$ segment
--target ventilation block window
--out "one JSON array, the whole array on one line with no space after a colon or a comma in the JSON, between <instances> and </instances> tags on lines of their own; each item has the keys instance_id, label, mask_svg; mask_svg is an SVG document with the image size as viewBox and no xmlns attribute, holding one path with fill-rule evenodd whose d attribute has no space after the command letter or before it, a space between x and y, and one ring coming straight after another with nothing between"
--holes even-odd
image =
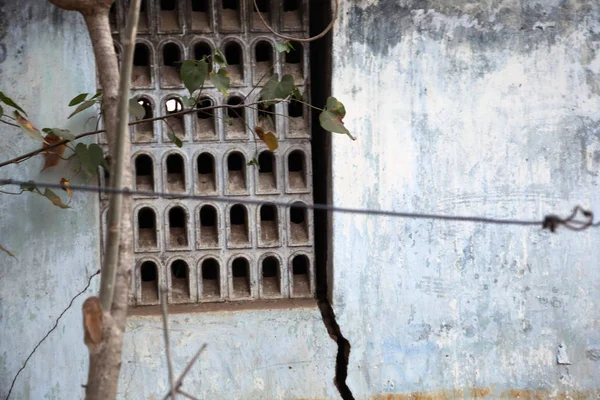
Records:
<instances>
[{"instance_id":1,"label":"ventilation block window","mask_svg":"<svg viewBox=\"0 0 600 400\"><path fill-rule=\"evenodd\" d=\"M274 54L272 45L266 41L261 41L256 44L254 51L254 59L255 63L254 70L254 80L257 84L262 78L262 82L265 82L274 72L274 59L273 54Z\"/></svg>"},{"instance_id":2,"label":"ventilation block window","mask_svg":"<svg viewBox=\"0 0 600 400\"><path fill-rule=\"evenodd\" d=\"M154 124L151 120L146 122L142 122L134 125L134 142L149 142L154 140ZM140 98L137 102L144 108L145 115L144 113L143 119L150 119L154 117L152 105L148 99L144 98Z\"/></svg>"},{"instance_id":3,"label":"ventilation block window","mask_svg":"<svg viewBox=\"0 0 600 400\"><path fill-rule=\"evenodd\" d=\"M132 73L132 79L131 86L138 87L148 86L152 83L151 74L151 68L150 51L148 46L142 43L137 43L135 46Z\"/></svg>"},{"instance_id":4,"label":"ventilation block window","mask_svg":"<svg viewBox=\"0 0 600 400\"><path fill-rule=\"evenodd\" d=\"M147 8L147 0L141 0L139 13L138 30L141 33L147 32L149 28L149 22Z\"/></svg>"},{"instance_id":5,"label":"ventilation block window","mask_svg":"<svg viewBox=\"0 0 600 400\"><path fill-rule=\"evenodd\" d=\"M306 189L307 185L306 163L306 159L304 153L299 150L294 150L289 154L288 159L288 182L290 189L297 190L302 190Z\"/></svg>"},{"instance_id":6,"label":"ventilation block window","mask_svg":"<svg viewBox=\"0 0 600 400\"><path fill-rule=\"evenodd\" d=\"M179 20L177 6L177 0L160 0L159 25L161 31L176 31L180 29Z\"/></svg>"},{"instance_id":7,"label":"ventilation block window","mask_svg":"<svg viewBox=\"0 0 600 400\"><path fill-rule=\"evenodd\" d=\"M284 73L292 75L296 83L302 82L304 78L303 59L303 47L301 43L297 42L291 42L293 48L290 52L285 54Z\"/></svg>"},{"instance_id":8,"label":"ventilation block window","mask_svg":"<svg viewBox=\"0 0 600 400\"><path fill-rule=\"evenodd\" d=\"M210 205L205 205L200 209L200 213L199 217L200 221L200 243L201 247L213 247L219 245L219 231L218 216L216 208Z\"/></svg>"},{"instance_id":9,"label":"ventilation block window","mask_svg":"<svg viewBox=\"0 0 600 400\"><path fill-rule=\"evenodd\" d=\"M157 238L156 215L153 209L148 207L144 207L138 211L138 246L141 248L150 248L157 247Z\"/></svg>"},{"instance_id":10,"label":"ventilation block window","mask_svg":"<svg viewBox=\"0 0 600 400\"><path fill-rule=\"evenodd\" d=\"M262 285L263 295L268 296L272 296L281 294L280 279L280 264L278 259L274 256L270 256L263 259L261 267L262 271Z\"/></svg>"},{"instance_id":11,"label":"ventilation block window","mask_svg":"<svg viewBox=\"0 0 600 400\"><path fill-rule=\"evenodd\" d=\"M140 266L141 288L141 293L142 301L146 303L157 302L159 298L158 281L158 270L157 266L154 262L150 261L146 261Z\"/></svg>"},{"instance_id":12,"label":"ventilation block window","mask_svg":"<svg viewBox=\"0 0 600 400\"><path fill-rule=\"evenodd\" d=\"M171 265L171 291L172 299L176 301L189 300L190 296L189 268L187 263L182 260L175 260Z\"/></svg>"},{"instance_id":13,"label":"ventilation block window","mask_svg":"<svg viewBox=\"0 0 600 400\"><path fill-rule=\"evenodd\" d=\"M222 5L221 14L221 29L223 30L236 31L241 29L241 15L240 0L221 0Z\"/></svg>"},{"instance_id":14,"label":"ventilation block window","mask_svg":"<svg viewBox=\"0 0 600 400\"><path fill-rule=\"evenodd\" d=\"M216 178L216 173L215 160L213 156L209 153L201 153L197 159L197 191L202 194L213 193L217 190Z\"/></svg>"},{"instance_id":15,"label":"ventilation block window","mask_svg":"<svg viewBox=\"0 0 600 400\"><path fill-rule=\"evenodd\" d=\"M145 154L141 154L136 157L135 162L135 175L136 189L144 191L154 191L154 170L153 161L151 157Z\"/></svg>"},{"instance_id":16,"label":"ventilation block window","mask_svg":"<svg viewBox=\"0 0 600 400\"><path fill-rule=\"evenodd\" d=\"M165 115L171 115L165 121L163 125L166 132L173 133L180 139L183 139L185 136L185 130L184 115L172 115L177 113L183 111L183 105L178 99L172 98L167 100L165 104Z\"/></svg>"},{"instance_id":17,"label":"ventilation block window","mask_svg":"<svg viewBox=\"0 0 600 400\"><path fill-rule=\"evenodd\" d=\"M279 225L277 209L274 205L270 204L265 204L260 207L260 238L261 244L266 245L275 245L279 243Z\"/></svg>"},{"instance_id":18,"label":"ventilation block window","mask_svg":"<svg viewBox=\"0 0 600 400\"><path fill-rule=\"evenodd\" d=\"M197 110L196 117L196 139L215 139L216 134L215 127L214 108L210 108L214 106L213 101L209 98L204 97L200 99L196 106Z\"/></svg>"},{"instance_id":19,"label":"ventilation block window","mask_svg":"<svg viewBox=\"0 0 600 400\"><path fill-rule=\"evenodd\" d=\"M242 257L238 257L232 261L232 279L233 293L235 297L247 297L251 295L250 284L250 276L249 265L248 260Z\"/></svg>"},{"instance_id":20,"label":"ventilation block window","mask_svg":"<svg viewBox=\"0 0 600 400\"><path fill-rule=\"evenodd\" d=\"M270 0L256 0L256 6L253 6L252 25L253 29L260 29L262 30L267 28L262 21L260 16L269 24L271 24L271 18L270 20L271 7Z\"/></svg>"},{"instance_id":21,"label":"ventilation block window","mask_svg":"<svg viewBox=\"0 0 600 400\"><path fill-rule=\"evenodd\" d=\"M276 132L276 115L275 106L271 104L271 105L266 106L263 104L256 107L258 108L257 115L257 119L258 125L262 127L266 131Z\"/></svg>"},{"instance_id":22,"label":"ventilation block window","mask_svg":"<svg viewBox=\"0 0 600 400\"><path fill-rule=\"evenodd\" d=\"M229 220L230 224L230 238L231 244L238 245L243 245L249 243L248 220L247 209L242 205L237 204L230 208L230 216Z\"/></svg>"},{"instance_id":23,"label":"ventilation block window","mask_svg":"<svg viewBox=\"0 0 600 400\"><path fill-rule=\"evenodd\" d=\"M185 178L185 173L184 160L182 156L178 154L170 154L166 160L166 165L167 191L173 193L181 193L185 192L186 183Z\"/></svg>"},{"instance_id":24,"label":"ventilation block window","mask_svg":"<svg viewBox=\"0 0 600 400\"><path fill-rule=\"evenodd\" d=\"M202 299L220 298L220 270L219 263L213 258L208 258L202 262L201 268L202 290Z\"/></svg>"},{"instance_id":25,"label":"ventilation block window","mask_svg":"<svg viewBox=\"0 0 600 400\"><path fill-rule=\"evenodd\" d=\"M233 108L227 108L227 116L224 122L226 129L227 137L233 139L246 137L245 112L244 107L237 107ZM231 106L238 106L243 104L243 99L237 96L233 96L227 100L227 104Z\"/></svg>"},{"instance_id":26,"label":"ventilation block window","mask_svg":"<svg viewBox=\"0 0 600 400\"><path fill-rule=\"evenodd\" d=\"M302 19L301 4L301 0L283 0L283 25L284 29L291 30L297 30L302 28Z\"/></svg>"},{"instance_id":27,"label":"ventilation block window","mask_svg":"<svg viewBox=\"0 0 600 400\"><path fill-rule=\"evenodd\" d=\"M184 247L188 247L187 222L187 217L186 213L183 208L177 206L170 209L168 213L169 235L169 243L171 248Z\"/></svg>"},{"instance_id":28,"label":"ventilation block window","mask_svg":"<svg viewBox=\"0 0 600 400\"><path fill-rule=\"evenodd\" d=\"M292 277L293 292L294 296L306 296L310 294L309 264L309 259L304 255L298 255L293 258L292 263L292 268L293 272Z\"/></svg>"},{"instance_id":29,"label":"ventilation block window","mask_svg":"<svg viewBox=\"0 0 600 400\"><path fill-rule=\"evenodd\" d=\"M205 59L208 64L208 68L209 72L212 71L212 50L209 44L203 42L199 42L194 45L193 52L194 50L194 56L195 60L200 60Z\"/></svg>"},{"instance_id":30,"label":"ventilation block window","mask_svg":"<svg viewBox=\"0 0 600 400\"><path fill-rule=\"evenodd\" d=\"M277 189L276 176L276 171L275 156L273 152L267 151L263 151L258 158L259 165L258 170L258 192L271 192Z\"/></svg>"},{"instance_id":31,"label":"ventilation block window","mask_svg":"<svg viewBox=\"0 0 600 400\"><path fill-rule=\"evenodd\" d=\"M191 0L191 22L192 30L197 31L205 31L210 30L210 11L209 0Z\"/></svg>"},{"instance_id":32,"label":"ventilation block window","mask_svg":"<svg viewBox=\"0 0 600 400\"><path fill-rule=\"evenodd\" d=\"M246 173L246 163L244 155L239 152L231 152L227 158L227 184L228 192L232 194L242 194L247 192Z\"/></svg>"},{"instance_id":33,"label":"ventilation block window","mask_svg":"<svg viewBox=\"0 0 600 400\"><path fill-rule=\"evenodd\" d=\"M309 236L308 232L307 215L307 210L303 207L304 203L296 202L290 208L289 214L290 218L290 231L291 241L294 243L303 243L308 242Z\"/></svg>"},{"instance_id":34,"label":"ventilation block window","mask_svg":"<svg viewBox=\"0 0 600 400\"><path fill-rule=\"evenodd\" d=\"M236 84L238 85L243 83L244 77L243 72L244 74L243 52L240 44L236 42L231 41L225 45L224 53L225 57L229 65L227 69L230 75L230 79L232 84Z\"/></svg>"},{"instance_id":35,"label":"ventilation block window","mask_svg":"<svg viewBox=\"0 0 600 400\"><path fill-rule=\"evenodd\" d=\"M172 86L181 84L179 69L181 68L182 60L182 56L180 47L173 43L166 43L162 49L162 57L163 63L161 67L161 84L165 86Z\"/></svg>"}]
</instances>

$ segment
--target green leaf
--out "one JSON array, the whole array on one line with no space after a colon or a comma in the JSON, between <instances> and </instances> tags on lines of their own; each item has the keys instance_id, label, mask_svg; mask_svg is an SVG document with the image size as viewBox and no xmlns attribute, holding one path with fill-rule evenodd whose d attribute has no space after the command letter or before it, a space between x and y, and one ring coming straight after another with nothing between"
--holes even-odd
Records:
<instances>
[{"instance_id":1,"label":"green leaf","mask_svg":"<svg viewBox=\"0 0 600 400\"><path fill-rule=\"evenodd\" d=\"M293 92L292 94L292 98L300 101L301 103L303 100L303 96L299 89L296 87Z\"/></svg>"},{"instance_id":2,"label":"green leaf","mask_svg":"<svg viewBox=\"0 0 600 400\"><path fill-rule=\"evenodd\" d=\"M357 140L345 127L343 123L343 118L346 113L345 108L342 103L333 97L329 97L327 101L326 107L319 116L320 125L324 129L331 132L346 134L353 140Z\"/></svg>"},{"instance_id":3,"label":"green leaf","mask_svg":"<svg viewBox=\"0 0 600 400\"><path fill-rule=\"evenodd\" d=\"M255 167L259 168L259 163L257 159L255 158L254 158L249 162L248 161L247 166L255 166Z\"/></svg>"},{"instance_id":4,"label":"green leaf","mask_svg":"<svg viewBox=\"0 0 600 400\"><path fill-rule=\"evenodd\" d=\"M41 193L32 180L29 180L29 181L25 183L20 185L20 190L32 192L36 192L40 194L42 194Z\"/></svg>"},{"instance_id":5,"label":"green leaf","mask_svg":"<svg viewBox=\"0 0 600 400\"><path fill-rule=\"evenodd\" d=\"M100 90L95 93L97 94L93 94L95 95L91 97L90 100L93 100L101 96L102 95L102 91Z\"/></svg>"},{"instance_id":6,"label":"green leaf","mask_svg":"<svg viewBox=\"0 0 600 400\"><path fill-rule=\"evenodd\" d=\"M68 117L68 119L81 112L91 107L96 104L96 102L91 100L88 100L78 105L80 106L78 106Z\"/></svg>"},{"instance_id":7,"label":"green leaf","mask_svg":"<svg viewBox=\"0 0 600 400\"><path fill-rule=\"evenodd\" d=\"M93 174L95 171L95 167L92 161L90 153L87 146L83 143L78 143L75 148L75 153L79 159L83 170L89 174Z\"/></svg>"},{"instance_id":8,"label":"green leaf","mask_svg":"<svg viewBox=\"0 0 600 400\"><path fill-rule=\"evenodd\" d=\"M9 106L14 108L22 113L27 117L27 113L10 98L7 96L1 91L0 92L0 102L2 102Z\"/></svg>"},{"instance_id":9,"label":"green leaf","mask_svg":"<svg viewBox=\"0 0 600 400\"><path fill-rule=\"evenodd\" d=\"M292 76L288 74L282 77L281 81L278 80L278 75L274 73L269 80L263 88L260 93L261 99L265 101L270 101L278 99L283 99L287 97L294 92L295 88L294 84L294 80Z\"/></svg>"},{"instance_id":10,"label":"green leaf","mask_svg":"<svg viewBox=\"0 0 600 400\"><path fill-rule=\"evenodd\" d=\"M220 49L216 48L214 53L213 56L213 61L219 65L219 67L227 67L228 65L226 58Z\"/></svg>"},{"instance_id":11,"label":"green leaf","mask_svg":"<svg viewBox=\"0 0 600 400\"><path fill-rule=\"evenodd\" d=\"M16 259L16 256L11 252L4 247L0 244L0 251L2 251L6 253L8 255Z\"/></svg>"},{"instance_id":12,"label":"green leaf","mask_svg":"<svg viewBox=\"0 0 600 400\"><path fill-rule=\"evenodd\" d=\"M190 97L182 96L181 99L182 103L184 107L193 107L196 103L197 102L196 98L192 96Z\"/></svg>"},{"instance_id":13,"label":"green leaf","mask_svg":"<svg viewBox=\"0 0 600 400\"><path fill-rule=\"evenodd\" d=\"M285 41L287 42L282 42L276 43L276 51L280 53L284 52L287 53L294 49L292 45L289 41Z\"/></svg>"},{"instance_id":14,"label":"green leaf","mask_svg":"<svg viewBox=\"0 0 600 400\"><path fill-rule=\"evenodd\" d=\"M207 62L203 60L197 61L187 60L183 62L181 69L180 74L181 79L191 95L194 91L200 88L204 83L208 74L208 66Z\"/></svg>"},{"instance_id":15,"label":"green leaf","mask_svg":"<svg viewBox=\"0 0 600 400\"><path fill-rule=\"evenodd\" d=\"M88 93L83 93L78 95L71 100L68 105L69 107L77 105L84 101L88 95Z\"/></svg>"},{"instance_id":16,"label":"green leaf","mask_svg":"<svg viewBox=\"0 0 600 400\"><path fill-rule=\"evenodd\" d=\"M168 132L167 135L168 137L177 147L181 148L183 144L181 140L172 132Z\"/></svg>"},{"instance_id":17,"label":"green leaf","mask_svg":"<svg viewBox=\"0 0 600 400\"><path fill-rule=\"evenodd\" d=\"M24 133L25 133L33 139L40 141L45 142L44 138L39 130L32 125L28 120L23 117L16 110L13 112L15 120Z\"/></svg>"},{"instance_id":18,"label":"green leaf","mask_svg":"<svg viewBox=\"0 0 600 400\"><path fill-rule=\"evenodd\" d=\"M54 205L64 209L66 208L70 208L69 206L65 205L62 201L59 196L56 195L53 191L49 189L45 189L43 196L49 199Z\"/></svg>"},{"instance_id":19,"label":"green leaf","mask_svg":"<svg viewBox=\"0 0 600 400\"><path fill-rule=\"evenodd\" d=\"M93 170L96 171L99 166L104 166L105 162L103 150L102 149L99 145L95 144L90 144L88 148L88 151L91 165L93 166Z\"/></svg>"},{"instance_id":20,"label":"green leaf","mask_svg":"<svg viewBox=\"0 0 600 400\"><path fill-rule=\"evenodd\" d=\"M145 115L145 110L144 108L141 104L140 105L136 99L133 98L129 100L129 113L134 116L138 120L143 118Z\"/></svg>"},{"instance_id":21,"label":"green leaf","mask_svg":"<svg viewBox=\"0 0 600 400\"><path fill-rule=\"evenodd\" d=\"M0 119L3 115L3 108L0 104Z\"/></svg>"},{"instance_id":22,"label":"green leaf","mask_svg":"<svg viewBox=\"0 0 600 400\"><path fill-rule=\"evenodd\" d=\"M210 74L210 79L214 86L222 93L226 96L230 85L230 81L229 74L225 68L221 68L216 74L213 70Z\"/></svg>"}]
</instances>

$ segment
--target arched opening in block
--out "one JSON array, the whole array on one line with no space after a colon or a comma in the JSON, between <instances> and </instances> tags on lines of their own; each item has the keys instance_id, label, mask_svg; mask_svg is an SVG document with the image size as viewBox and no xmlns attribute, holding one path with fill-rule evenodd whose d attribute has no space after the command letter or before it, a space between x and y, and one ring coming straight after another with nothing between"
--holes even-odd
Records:
<instances>
[{"instance_id":1,"label":"arched opening in block","mask_svg":"<svg viewBox=\"0 0 600 400\"><path fill-rule=\"evenodd\" d=\"M154 140L154 125L153 121L148 121L146 122L142 122L134 125L134 141L139 142L148 142ZM148 99L144 98L140 98L136 101L144 108L145 115L144 113L143 119L150 119L154 117L152 103Z\"/></svg>"},{"instance_id":2,"label":"arched opening in block","mask_svg":"<svg viewBox=\"0 0 600 400\"><path fill-rule=\"evenodd\" d=\"M213 156L209 153L202 153L198 156L197 163L197 191L200 193L210 193L215 192L217 188L216 183L216 171L215 160Z\"/></svg>"},{"instance_id":3,"label":"arched opening in block","mask_svg":"<svg viewBox=\"0 0 600 400\"><path fill-rule=\"evenodd\" d=\"M143 207L138 212L138 246L141 248L145 248L156 247L158 242L157 240L156 217L154 210L148 207Z\"/></svg>"},{"instance_id":4,"label":"arched opening in block","mask_svg":"<svg viewBox=\"0 0 600 400\"><path fill-rule=\"evenodd\" d=\"M309 237L308 232L308 227L307 210L302 202L295 202L290 208L289 214L290 218L290 231L291 241L294 243L303 243L307 242Z\"/></svg>"},{"instance_id":5,"label":"arched opening in block","mask_svg":"<svg viewBox=\"0 0 600 400\"><path fill-rule=\"evenodd\" d=\"M147 45L140 43L136 43L134 51L134 56L132 70L132 80L131 85L139 87L140 86L146 86L150 85L152 81L151 76L151 62L150 51Z\"/></svg>"},{"instance_id":6,"label":"arched opening in block","mask_svg":"<svg viewBox=\"0 0 600 400\"><path fill-rule=\"evenodd\" d=\"M161 84L167 86L179 85L181 82L179 71L182 63L182 55L180 47L174 43L166 43L162 49L162 58L163 62L161 68Z\"/></svg>"},{"instance_id":7,"label":"arched opening in block","mask_svg":"<svg viewBox=\"0 0 600 400\"><path fill-rule=\"evenodd\" d=\"M257 117L257 121L258 125L262 127L266 132L276 132L276 116L275 107L273 104L265 105L263 104L258 106Z\"/></svg>"},{"instance_id":8,"label":"arched opening in block","mask_svg":"<svg viewBox=\"0 0 600 400\"><path fill-rule=\"evenodd\" d=\"M213 102L210 98L204 97L197 102L196 106L197 110L196 117L196 137L199 139L214 139L216 135L215 124L214 111L213 106Z\"/></svg>"},{"instance_id":9,"label":"arched opening in block","mask_svg":"<svg viewBox=\"0 0 600 400\"><path fill-rule=\"evenodd\" d=\"M109 12L109 24L112 32L118 31L119 28L118 25L117 7L116 2L111 5Z\"/></svg>"},{"instance_id":10,"label":"arched opening in block","mask_svg":"<svg viewBox=\"0 0 600 400\"><path fill-rule=\"evenodd\" d=\"M263 294L269 296L278 295L281 293L280 282L280 262L275 256L269 256L264 258L262 262L262 284Z\"/></svg>"},{"instance_id":11,"label":"arched opening in block","mask_svg":"<svg viewBox=\"0 0 600 400\"><path fill-rule=\"evenodd\" d=\"M275 155L271 152L267 150L261 152L258 158L259 165L258 172L258 187L259 191L264 192L278 189L277 188L276 179L276 170Z\"/></svg>"},{"instance_id":12,"label":"arched opening in block","mask_svg":"<svg viewBox=\"0 0 600 400\"><path fill-rule=\"evenodd\" d=\"M158 298L159 293L158 286L159 283L158 278L158 270L157 266L154 262L150 261L145 261L140 267L141 289L141 296L143 302L153 302L158 301L159 297Z\"/></svg>"},{"instance_id":13,"label":"arched opening in block","mask_svg":"<svg viewBox=\"0 0 600 400\"><path fill-rule=\"evenodd\" d=\"M304 79L303 60L303 47L301 43L297 42L291 42L293 48L290 52L285 54L284 71L287 74L291 74L296 82L302 81Z\"/></svg>"},{"instance_id":14,"label":"arched opening in block","mask_svg":"<svg viewBox=\"0 0 600 400\"><path fill-rule=\"evenodd\" d=\"M174 193L180 193L185 192L186 181L185 180L185 167L184 160L182 156L178 154L171 154L166 158L167 180L167 191Z\"/></svg>"},{"instance_id":15,"label":"arched opening in block","mask_svg":"<svg viewBox=\"0 0 600 400\"><path fill-rule=\"evenodd\" d=\"M230 239L232 244L240 245L249 243L248 220L247 209L242 205L238 204L230 207Z\"/></svg>"},{"instance_id":16,"label":"arched opening in block","mask_svg":"<svg viewBox=\"0 0 600 400\"><path fill-rule=\"evenodd\" d=\"M270 24L271 22L271 7L270 0L256 0L256 4L253 8L252 27L256 29L264 29L266 28L264 24L259 16L259 13L266 22Z\"/></svg>"},{"instance_id":17,"label":"arched opening in block","mask_svg":"<svg viewBox=\"0 0 600 400\"><path fill-rule=\"evenodd\" d=\"M247 191L246 172L246 161L244 155L241 153L236 151L229 154L227 158L227 181L229 193L244 193Z\"/></svg>"},{"instance_id":18,"label":"arched opening in block","mask_svg":"<svg viewBox=\"0 0 600 400\"><path fill-rule=\"evenodd\" d=\"M306 160L305 153L299 150L293 150L288 156L288 178L289 188L299 190L307 188Z\"/></svg>"},{"instance_id":19,"label":"arched opening in block","mask_svg":"<svg viewBox=\"0 0 600 400\"><path fill-rule=\"evenodd\" d=\"M230 41L225 45L224 54L228 64L227 71L229 72L230 76L231 83L239 84L243 82L244 64L242 46L241 48L240 44L234 41Z\"/></svg>"},{"instance_id":20,"label":"arched opening in block","mask_svg":"<svg viewBox=\"0 0 600 400\"><path fill-rule=\"evenodd\" d=\"M255 61L255 73L254 71L255 82L265 77L267 78L274 73L273 65L274 66L273 52L273 48L271 44L267 41L261 41L256 44L254 53ZM262 81L265 82L265 79Z\"/></svg>"},{"instance_id":21,"label":"arched opening in block","mask_svg":"<svg viewBox=\"0 0 600 400\"><path fill-rule=\"evenodd\" d=\"M232 263L232 274L233 292L234 296L239 297L246 297L251 295L250 284L250 268L248 260L243 257L239 257L234 259Z\"/></svg>"},{"instance_id":22,"label":"arched opening in block","mask_svg":"<svg viewBox=\"0 0 600 400\"><path fill-rule=\"evenodd\" d=\"M199 214L200 224L200 246L205 247L215 246L219 244L218 236L219 229L218 222L218 214L216 208L210 205L204 205L200 210L200 216Z\"/></svg>"},{"instance_id":23,"label":"arched opening in block","mask_svg":"<svg viewBox=\"0 0 600 400\"><path fill-rule=\"evenodd\" d=\"M165 121L165 128L167 132L174 133L181 141L185 136L185 130L184 115L171 115L181 112L183 109L183 105L179 99L173 98L169 98L165 103L165 115L169 116Z\"/></svg>"},{"instance_id":24,"label":"arched opening in block","mask_svg":"<svg viewBox=\"0 0 600 400\"><path fill-rule=\"evenodd\" d=\"M205 59L208 64L208 72L212 71L212 51L211 46L207 43L203 42L199 42L194 45L194 56L195 60L200 60Z\"/></svg>"},{"instance_id":25,"label":"arched opening in block","mask_svg":"<svg viewBox=\"0 0 600 400\"><path fill-rule=\"evenodd\" d=\"M186 213L182 207L175 206L170 209L168 214L169 230L169 239L170 247L174 248L179 247L188 247L187 218Z\"/></svg>"},{"instance_id":26,"label":"arched opening in block","mask_svg":"<svg viewBox=\"0 0 600 400\"><path fill-rule=\"evenodd\" d=\"M233 138L243 138L246 136L245 115L245 111L244 107L237 107L233 108L227 108L227 117L225 121L226 132L228 137ZM227 105L232 106L239 106L245 103L242 98L237 96L233 96L227 99Z\"/></svg>"},{"instance_id":27,"label":"arched opening in block","mask_svg":"<svg viewBox=\"0 0 600 400\"><path fill-rule=\"evenodd\" d=\"M286 29L302 29L302 19L301 0L283 0L283 27Z\"/></svg>"},{"instance_id":28,"label":"arched opening in block","mask_svg":"<svg viewBox=\"0 0 600 400\"><path fill-rule=\"evenodd\" d=\"M220 269L218 261L213 258L208 258L203 261L201 267L202 291L202 297L206 299L211 298L220 297Z\"/></svg>"},{"instance_id":29,"label":"arched opening in block","mask_svg":"<svg viewBox=\"0 0 600 400\"><path fill-rule=\"evenodd\" d=\"M153 160L149 155L141 154L136 157L135 161L135 165L136 189L146 191L154 191L154 173Z\"/></svg>"},{"instance_id":30,"label":"arched opening in block","mask_svg":"<svg viewBox=\"0 0 600 400\"><path fill-rule=\"evenodd\" d=\"M180 26L179 21L177 6L177 0L160 0L160 4L159 21L160 30L165 31L170 31L179 30Z\"/></svg>"},{"instance_id":31,"label":"arched opening in block","mask_svg":"<svg viewBox=\"0 0 600 400\"><path fill-rule=\"evenodd\" d=\"M184 300L190 298L190 290L189 269L188 265L185 261L181 260L175 260L171 265L171 292L173 300Z\"/></svg>"},{"instance_id":32,"label":"arched opening in block","mask_svg":"<svg viewBox=\"0 0 600 400\"><path fill-rule=\"evenodd\" d=\"M147 8L146 0L141 0L140 5L139 16L138 27L138 31L140 32L144 32L148 31L149 24Z\"/></svg>"},{"instance_id":33,"label":"arched opening in block","mask_svg":"<svg viewBox=\"0 0 600 400\"><path fill-rule=\"evenodd\" d=\"M241 19L240 0L221 0L222 4L221 17L221 28L224 30L239 30L241 27Z\"/></svg>"},{"instance_id":34,"label":"arched opening in block","mask_svg":"<svg viewBox=\"0 0 600 400\"><path fill-rule=\"evenodd\" d=\"M310 281L309 276L310 266L310 262L307 256L303 255L298 255L293 258L292 263L292 268L293 272L292 276L293 293L295 295L310 295Z\"/></svg>"},{"instance_id":35,"label":"arched opening in block","mask_svg":"<svg viewBox=\"0 0 600 400\"><path fill-rule=\"evenodd\" d=\"M260 227L261 235L260 239L262 244L275 244L279 242L279 230L278 215L277 208L272 204L265 204L260 207Z\"/></svg>"},{"instance_id":36,"label":"arched opening in block","mask_svg":"<svg viewBox=\"0 0 600 400\"><path fill-rule=\"evenodd\" d=\"M210 15L209 0L191 0L191 20L192 30L207 30L210 26Z\"/></svg>"}]
</instances>

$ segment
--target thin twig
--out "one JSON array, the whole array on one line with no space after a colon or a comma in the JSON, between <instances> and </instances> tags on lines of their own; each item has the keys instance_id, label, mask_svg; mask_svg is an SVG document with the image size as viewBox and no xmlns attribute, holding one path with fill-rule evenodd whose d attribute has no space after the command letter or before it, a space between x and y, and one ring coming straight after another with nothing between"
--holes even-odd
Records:
<instances>
[{"instance_id":1,"label":"thin twig","mask_svg":"<svg viewBox=\"0 0 600 400\"><path fill-rule=\"evenodd\" d=\"M180 389L178 389L177 392L187 398L191 400L199 400L199 399L184 391Z\"/></svg>"},{"instance_id":2,"label":"thin twig","mask_svg":"<svg viewBox=\"0 0 600 400\"><path fill-rule=\"evenodd\" d=\"M34 354L38 348L48 337L57 327L60 320L63 316L70 308L76 299L81 295L89 288L91 284L92 278L99 274L100 274L100 269L93 274L89 278L86 286L71 299L68 305L60 314L56 320L54 325L36 345L30 353L23 364L17 372L13 379L7 395L6 400L9 399L15 383L19 375L25 368L28 362Z\"/></svg>"},{"instance_id":3,"label":"thin twig","mask_svg":"<svg viewBox=\"0 0 600 400\"><path fill-rule=\"evenodd\" d=\"M7 121L0 119L0 122L5 123L3 124L9 125L15 127L19 127L19 125L11 123Z\"/></svg>"},{"instance_id":4,"label":"thin twig","mask_svg":"<svg viewBox=\"0 0 600 400\"><path fill-rule=\"evenodd\" d=\"M194 364L197 360L201 353L206 349L207 345L203 344L196 354L194 356L188 363L182 373L175 382L175 389L179 391L179 388L182 384L185 377L191 369ZM163 400L166 400L171 394L171 392L168 392L163 398Z\"/></svg>"},{"instance_id":5,"label":"thin twig","mask_svg":"<svg viewBox=\"0 0 600 400\"><path fill-rule=\"evenodd\" d=\"M161 303L161 307L163 323L163 331L165 343L165 350L167 361L169 384L170 382L171 391L170 391L172 400L176 400L175 392L175 384L173 372L173 366L170 351L170 345L168 325L168 318L167 301L168 291L165 287L161 287L160 299Z\"/></svg>"}]
</instances>

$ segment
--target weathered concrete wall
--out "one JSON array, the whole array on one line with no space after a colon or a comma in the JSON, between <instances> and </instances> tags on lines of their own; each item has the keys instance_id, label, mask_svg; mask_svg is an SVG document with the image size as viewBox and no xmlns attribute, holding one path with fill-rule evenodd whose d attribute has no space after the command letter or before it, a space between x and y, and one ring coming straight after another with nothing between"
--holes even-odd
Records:
<instances>
[{"instance_id":1,"label":"weathered concrete wall","mask_svg":"<svg viewBox=\"0 0 600 400\"><path fill-rule=\"evenodd\" d=\"M347 127L359 136L357 143L335 136L333 146L333 193L334 205L540 220L548 213L568 214L576 203L600 211L598 175L600 168L600 22L600 4L596 1L426 1L344 1L334 42L333 93L347 105ZM357 398L453 398L457 397L596 398L600 388L600 257L600 231L551 233L532 228L343 215L335 214L333 238L334 306L342 331L352 346L347 383ZM562 342L572 365L558 365L556 355Z\"/></svg>"}]
</instances>

